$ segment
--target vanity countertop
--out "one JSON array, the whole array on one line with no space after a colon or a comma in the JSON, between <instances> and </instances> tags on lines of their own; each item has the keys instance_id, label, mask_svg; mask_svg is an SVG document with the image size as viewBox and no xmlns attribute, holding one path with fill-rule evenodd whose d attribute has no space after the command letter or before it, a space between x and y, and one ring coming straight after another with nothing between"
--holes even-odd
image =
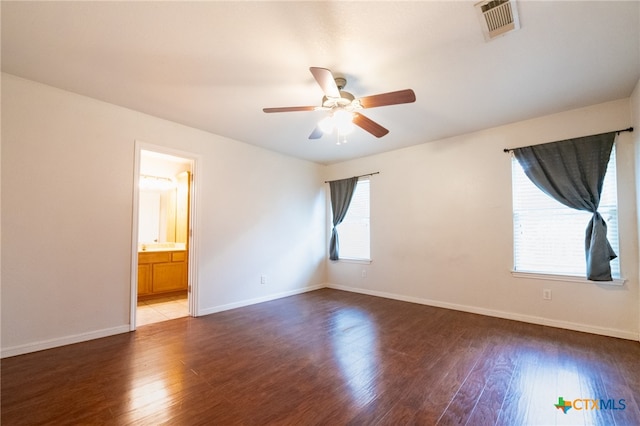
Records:
<instances>
[{"instance_id":1,"label":"vanity countertop","mask_svg":"<svg viewBox=\"0 0 640 426\"><path fill-rule=\"evenodd\" d=\"M185 243L176 243L170 242L172 243L140 243L138 246L138 252L150 252L173 251L186 251Z\"/></svg>"}]
</instances>

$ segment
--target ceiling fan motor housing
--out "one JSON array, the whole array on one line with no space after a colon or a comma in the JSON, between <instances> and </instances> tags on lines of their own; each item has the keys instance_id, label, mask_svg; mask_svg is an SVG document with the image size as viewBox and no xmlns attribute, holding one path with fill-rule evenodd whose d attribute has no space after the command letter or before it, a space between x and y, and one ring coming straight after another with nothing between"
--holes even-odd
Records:
<instances>
[{"instance_id":1,"label":"ceiling fan motor housing","mask_svg":"<svg viewBox=\"0 0 640 426\"><path fill-rule=\"evenodd\" d=\"M340 90L340 98L331 98L324 96L322 100L322 106L328 108L341 107L345 107L350 105L354 101L355 97L351 93Z\"/></svg>"},{"instance_id":2,"label":"ceiling fan motor housing","mask_svg":"<svg viewBox=\"0 0 640 426\"><path fill-rule=\"evenodd\" d=\"M334 80L336 84L336 85L340 91L345 87L346 87L347 81L345 78L341 77L335 77Z\"/></svg>"}]
</instances>

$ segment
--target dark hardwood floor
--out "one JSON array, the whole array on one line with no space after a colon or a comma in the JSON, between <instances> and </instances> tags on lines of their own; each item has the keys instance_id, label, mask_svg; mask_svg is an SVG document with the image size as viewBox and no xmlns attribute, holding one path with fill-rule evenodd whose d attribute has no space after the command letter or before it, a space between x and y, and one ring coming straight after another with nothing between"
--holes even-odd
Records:
<instances>
[{"instance_id":1,"label":"dark hardwood floor","mask_svg":"<svg viewBox=\"0 0 640 426\"><path fill-rule=\"evenodd\" d=\"M210 425L245 424L322 425L434 425L546 425L561 424L640 425L640 343L522 323L328 289L321 290L199 318L183 318L141 327L135 332L5 359L1 363L1 421L3 425L73 424ZM573 405L565 413L556 407L561 397Z\"/></svg>"}]
</instances>

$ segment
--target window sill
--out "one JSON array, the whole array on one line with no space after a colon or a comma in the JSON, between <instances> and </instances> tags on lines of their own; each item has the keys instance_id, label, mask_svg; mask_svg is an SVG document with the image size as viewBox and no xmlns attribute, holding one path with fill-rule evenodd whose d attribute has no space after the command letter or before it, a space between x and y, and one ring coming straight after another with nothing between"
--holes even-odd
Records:
<instances>
[{"instance_id":1,"label":"window sill","mask_svg":"<svg viewBox=\"0 0 640 426\"><path fill-rule=\"evenodd\" d=\"M369 259L365 259L345 258L340 258L337 260L331 260L331 262L335 263L342 262L346 263L367 264L371 264L373 260Z\"/></svg>"},{"instance_id":2,"label":"window sill","mask_svg":"<svg viewBox=\"0 0 640 426\"><path fill-rule=\"evenodd\" d=\"M611 281L591 281L583 277L568 275L562 275L538 273L517 271L511 271L512 276L518 278L522 278L546 280L557 281L572 282L603 285L614 286L622 286L627 280L620 278L615 278Z\"/></svg>"}]
</instances>

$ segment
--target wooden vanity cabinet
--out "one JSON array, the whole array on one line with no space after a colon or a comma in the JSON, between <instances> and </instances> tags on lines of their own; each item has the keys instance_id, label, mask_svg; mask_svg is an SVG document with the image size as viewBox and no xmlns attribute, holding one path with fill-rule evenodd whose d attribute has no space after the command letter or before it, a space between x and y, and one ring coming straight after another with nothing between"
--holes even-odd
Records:
<instances>
[{"instance_id":1,"label":"wooden vanity cabinet","mask_svg":"<svg viewBox=\"0 0 640 426\"><path fill-rule=\"evenodd\" d=\"M141 264L139 255L138 274L138 295L146 295L152 293L151 280L151 264Z\"/></svg>"},{"instance_id":2,"label":"wooden vanity cabinet","mask_svg":"<svg viewBox=\"0 0 640 426\"><path fill-rule=\"evenodd\" d=\"M183 251L169 251L139 252L138 257L138 296L146 296L184 290L188 288L188 282L187 252Z\"/></svg>"}]
</instances>

